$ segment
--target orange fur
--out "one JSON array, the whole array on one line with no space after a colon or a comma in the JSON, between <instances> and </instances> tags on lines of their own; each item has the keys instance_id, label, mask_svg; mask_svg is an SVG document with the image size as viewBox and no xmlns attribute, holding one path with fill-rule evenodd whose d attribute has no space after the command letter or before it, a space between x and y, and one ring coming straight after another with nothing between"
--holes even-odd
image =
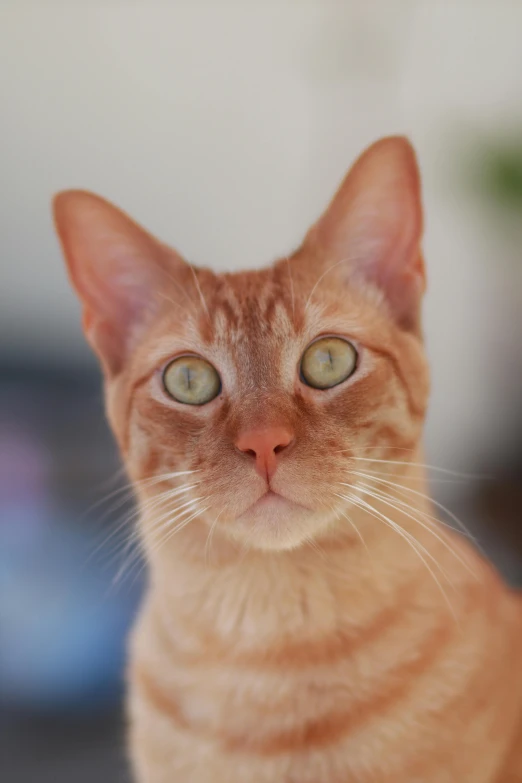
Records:
<instances>
[{"instance_id":1,"label":"orange fur","mask_svg":"<svg viewBox=\"0 0 522 783\"><path fill-rule=\"evenodd\" d=\"M514 783L522 780L521 723L522 719L521 602L464 539L435 519L424 476L421 440L429 383L420 327L420 305L425 283L420 244L422 225L418 172L410 145L402 138L379 141L358 160L327 211L295 253L264 270L220 275L191 267L108 203L86 192L63 193L55 201L56 222L73 283L83 303L85 331L105 370L107 413L141 506L141 536L150 567L150 588L132 637L129 671L130 748L139 783L232 783L249 780L253 783ZM306 385L297 370L304 350L318 335L339 335L352 341L360 355L354 375L339 385L321 392ZM220 372L222 393L202 407L185 406L167 397L161 383L162 367L183 352L202 356ZM249 451L236 446L243 432L290 432L270 479L255 470Z\"/></svg>"}]
</instances>

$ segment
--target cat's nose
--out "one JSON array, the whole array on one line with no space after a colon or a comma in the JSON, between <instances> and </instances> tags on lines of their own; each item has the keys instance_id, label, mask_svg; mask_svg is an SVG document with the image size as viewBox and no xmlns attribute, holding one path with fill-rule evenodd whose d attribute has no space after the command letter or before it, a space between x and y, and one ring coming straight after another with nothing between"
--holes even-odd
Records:
<instances>
[{"instance_id":1,"label":"cat's nose","mask_svg":"<svg viewBox=\"0 0 522 783\"><path fill-rule=\"evenodd\" d=\"M288 429L281 426L273 426L267 428L245 431L238 436L235 444L238 450L254 458L257 472L264 478L268 480L273 476L277 467L278 455L294 442L294 434Z\"/></svg>"}]
</instances>

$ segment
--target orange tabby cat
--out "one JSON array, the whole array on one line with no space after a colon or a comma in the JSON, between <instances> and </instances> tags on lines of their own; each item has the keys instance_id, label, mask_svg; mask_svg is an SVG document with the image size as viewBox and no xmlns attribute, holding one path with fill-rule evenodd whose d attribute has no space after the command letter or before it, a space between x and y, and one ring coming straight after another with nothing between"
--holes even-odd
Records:
<instances>
[{"instance_id":1,"label":"orange tabby cat","mask_svg":"<svg viewBox=\"0 0 522 783\"><path fill-rule=\"evenodd\" d=\"M192 267L107 202L86 192L64 192L55 199L56 223L73 284L83 303L85 332L104 369L108 415L141 507L141 536L150 567L150 587L132 638L129 683L130 738L136 778L141 783L443 783L507 783L522 780L522 603L463 539L436 520L426 487L420 442L428 394L428 373L421 335L420 308L425 281L420 247L422 218L418 172L412 148L402 137L378 141L357 160L328 209L293 255L264 270L225 274Z\"/></svg>"}]
</instances>

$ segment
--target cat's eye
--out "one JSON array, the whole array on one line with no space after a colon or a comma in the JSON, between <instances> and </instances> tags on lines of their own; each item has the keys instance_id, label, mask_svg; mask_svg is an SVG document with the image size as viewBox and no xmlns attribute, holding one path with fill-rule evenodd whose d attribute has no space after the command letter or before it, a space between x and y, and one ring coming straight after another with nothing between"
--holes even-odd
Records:
<instances>
[{"instance_id":1,"label":"cat's eye","mask_svg":"<svg viewBox=\"0 0 522 783\"><path fill-rule=\"evenodd\" d=\"M207 361L199 357L191 355L178 357L168 364L163 374L163 384L168 394L175 400L181 403L191 405L203 405L214 399L219 393L221 389L221 381L216 369Z\"/></svg>"},{"instance_id":2,"label":"cat's eye","mask_svg":"<svg viewBox=\"0 0 522 783\"><path fill-rule=\"evenodd\" d=\"M300 367L302 380L311 387L324 390L335 386L347 380L353 373L357 364L357 352L353 345L345 339L337 337L323 337L310 344L303 354Z\"/></svg>"}]
</instances>

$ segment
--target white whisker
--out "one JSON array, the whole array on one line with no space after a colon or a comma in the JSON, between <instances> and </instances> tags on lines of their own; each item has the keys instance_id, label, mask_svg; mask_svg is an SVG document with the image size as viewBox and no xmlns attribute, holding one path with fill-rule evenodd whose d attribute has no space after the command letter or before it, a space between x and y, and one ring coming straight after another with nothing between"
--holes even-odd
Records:
<instances>
[{"instance_id":1,"label":"white whisker","mask_svg":"<svg viewBox=\"0 0 522 783\"><path fill-rule=\"evenodd\" d=\"M344 510L340 510L339 512L349 523L355 532L362 545L365 549L372 564L374 565L372 556L366 543L359 529L353 520L348 515Z\"/></svg>"},{"instance_id":2,"label":"white whisker","mask_svg":"<svg viewBox=\"0 0 522 783\"><path fill-rule=\"evenodd\" d=\"M414 536L410 534L384 514L362 499L355 496L346 496L338 494L337 496L344 500L352 503L381 521L393 530L411 546L434 580L456 622L458 621L452 605L442 585L431 567L423 555L422 552L433 562L444 576L450 585L453 586L444 570L433 556L429 552Z\"/></svg>"},{"instance_id":3,"label":"white whisker","mask_svg":"<svg viewBox=\"0 0 522 783\"><path fill-rule=\"evenodd\" d=\"M152 520L152 530L154 534L170 527L174 521L178 518L178 512L183 512L184 509L192 507L202 500L202 498L196 498L187 501L178 506L174 509L170 509L159 517Z\"/></svg>"},{"instance_id":4,"label":"white whisker","mask_svg":"<svg viewBox=\"0 0 522 783\"><path fill-rule=\"evenodd\" d=\"M437 477L428 476L427 479L430 484L438 483L436 484L448 483L453 484L460 483L465 479L456 477L443 477L435 476ZM372 475L378 476L398 478L405 478L404 472L378 470L374 470L367 468L364 469ZM418 475L420 476L408 476L409 481L421 482L424 480L424 476ZM408 465L412 463L404 463Z\"/></svg>"},{"instance_id":5,"label":"white whisker","mask_svg":"<svg viewBox=\"0 0 522 783\"><path fill-rule=\"evenodd\" d=\"M152 532L154 536L161 529L167 529L169 534L171 525L187 513L191 513L201 498L188 501L173 509L169 509L167 513L163 514L155 520L152 521ZM141 559L142 554L140 550L120 568L115 578L115 582L119 580L123 571L128 569L134 565L137 559ZM149 554L155 552L158 547L158 543L156 540L156 545L149 549ZM138 530L137 537L141 541L141 535ZM161 546L162 537L160 535L159 545Z\"/></svg>"},{"instance_id":6,"label":"white whisker","mask_svg":"<svg viewBox=\"0 0 522 783\"><path fill-rule=\"evenodd\" d=\"M89 514L101 505L107 502L117 495L127 492L130 496L134 496L134 487L144 487L167 480L176 478L180 476L189 475L200 471L189 470L168 473L143 479L134 480L132 483L128 482L123 486L116 489L96 501L86 509L85 514Z\"/></svg>"},{"instance_id":7,"label":"white whisker","mask_svg":"<svg viewBox=\"0 0 522 783\"><path fill-rule=\"evenodd\" d=\"M209 530L206 541L205 546L205 562L208 567L209 564L209 558L213 537L214 532L216 528L220 517L223 511L221 511L212 523Z\"/></svg>"},{"instance_id":8,"label":"white whisker","mask_svg":"<svg viewBox=\"0 0 522 783\"><path fill-rule=\"evenodd\" d=\"M325 552L313 538L314 537L308 535L304 537L303 542L307 544L322 560L326 562L327 558Z\"/></svg>"},{"instance_id":9,"label":"white whisker","mask_svg":"<svg viewBox=\"0 0 522 783\"><path fill-rule=\"evenodd\" d=\"M209 323L212 324L210 313L199 282L196 272L191 264L188 265L190 269L195 283L201 303L206 313Z\"/></svg>"},{"instance_id":10,"label":"white whisker","mask_svg":"<svg viewBox=\"0 0 522 783\"><path fill-rule=\"evenodd\" d=\"M420 513L424 519L430 520L432 524L446 528L454 533L458 532L464 537L469 538L476 543L472 536L466 532L456 531L454 526L442 519L426 512L389 493L386 492L384 488L378 488L368 485L372 490L381 494L385 497L395 502L401 506L415 513ZM343 485L351 488L365 486L356 478L354 483L343 483ZM395 490L403 496L408 497L405 491L406 487L400 488L399 484ZM368 475L368 480L371 480Z\"/></svg>"},{"instance_id":11,"label":"white whisker","mask_svg":"<svg viewBox=\"0 0 522 783\"><path fill-rule=\"evenodd\" d=\"M156 552L163 548L168 542L170 540L183 529L192 521L203 514L210 509L210 505L200 509L196 509L188 518L183 520L171 530L167 534L160 542L158 547L156 547L154 551ZM192 511L192 509L187 509L187 511Z\"/></svg>"},{"instance_id":12,"label":"white whisker","mask_svg":"<svg viewBox=\"0 0 522 783\"><path fill-rule=\"evenodd\" d=\"M480 548L476 540L460 519L441 503L425 494L406 486L397 484L388 480L371 476L362 472L352 471L353 475L357 475L363 478L371 480L388 485L401 491L408 492L428 501L446 513L450 519L455 522L459 529L464 531L473 541L477 546L480 550Z\"/></svg>"},{"instance_id":13,"label":"white whisker","mask_svg":"<svg viewBox=\"0 0 522 783\"><path fill-rule=\"evenodd\" d=\"M386 464L389 465L397 465L423 468L440 472L455 477L466 479L482 479L488 477L478 474L469 474L456 471L445 468L432 465L425 463L395 460L387 460L368 457L358 457L354 456L353 459L360 461Z\"/></svg>"},{"instance_id":14,"label":"white whisker","mask_svg":"<svg viewBox=\"0 0 522 783\"><path fill-rule=\"evenodd\" d=\"M193 310L196 315L198 314L196 304L193 300L188 294L185 289L165 268L161 267L162 271L165 276L183 295ZM161 296L165 299L169 299L161 291L156 293ZM179 308L179 303L175 303ZM187 264L189 267L191 265Z\"/></svg>"},{"instance_id":15,"label":"white whisker","mask_svg":"<svg viewBox=\"0 0 522 783\"><path fill-rule=\"evenodd\" d=\"M430 527L419 519L408 512L401 508L401 502L397 500L397 504L393 502L393 498L389 499L384 494L374 490L371 486L365 485L358 483L358 488L371 497L398 511L408 518L417 523L444 546L455 558L459 562L460 562L473 577L478 580L478 576L465 561L455 550L446 539L439 535L437 531Z\"/></svg>"},{"instance_id":16,"label":"white whisker","mask_svg":"<svg viewBox=\"0 0 522 783\"><path fill-rule=\"evenodd\" d=\"M358 256L344 258L328 267L319 277L316 282L311 291L305 305L305 314L307 311L313 295L318 286L327 274L328 274L339 265L357 260Z\"/></svg>"},{"instance_id":17,"label":"white whisker","mask_svg":"<svg viewBox=\"0 0 522 783\"><path fill-rule=\"evenodd\" d=\"M130 512L126 514L120 522L114 527L109 532L98 545L94 547L88 558L88 562L116 536L125 528L127 527L137 518L157 507L165 504L178 495L189 491L197 486L197 482L193 484L167 491L148 499L139 505L134 505ZM104 517L130 500L127 498L113 505L104 515ZM137 535L134 531L133 535Z\"/></svg>"}]
</instances>

